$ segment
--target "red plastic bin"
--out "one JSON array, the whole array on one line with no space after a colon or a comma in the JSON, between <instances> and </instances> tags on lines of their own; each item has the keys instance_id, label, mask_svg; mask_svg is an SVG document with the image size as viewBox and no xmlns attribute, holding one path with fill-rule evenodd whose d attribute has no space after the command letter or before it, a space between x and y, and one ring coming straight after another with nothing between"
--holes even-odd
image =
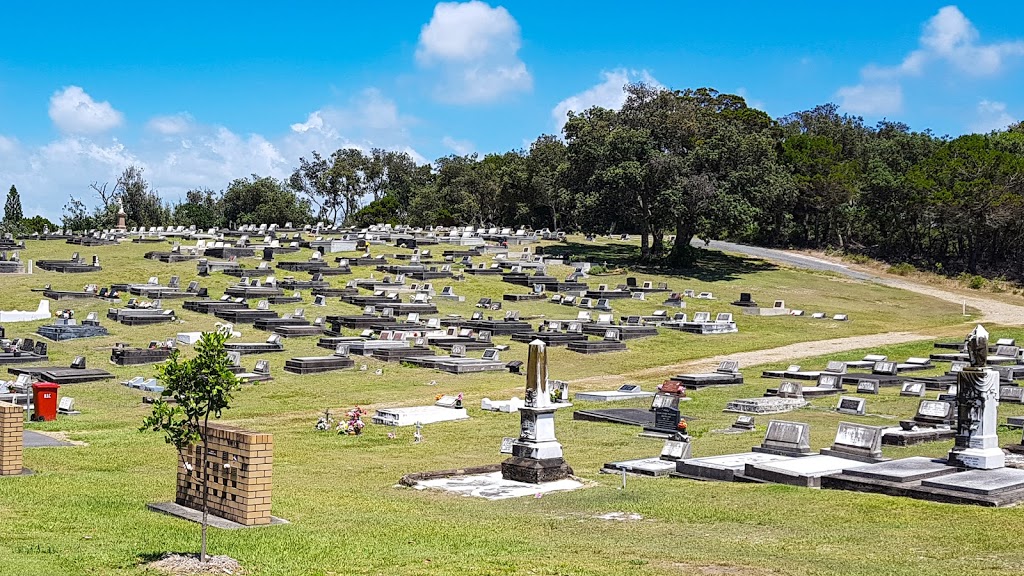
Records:
<instances>
[{"instance_id":1,"label":"red plastic bin","mask_svg":"<svg viewBox=\"0 0 1024 576\"><path fill-rule=\"evenodd\" d=\"M56 419L58 408L58 391L60 385L48 382L37 382L32 385L34 409L32 420L37 421L51 421Z\"/></svg>"}]
</instances>

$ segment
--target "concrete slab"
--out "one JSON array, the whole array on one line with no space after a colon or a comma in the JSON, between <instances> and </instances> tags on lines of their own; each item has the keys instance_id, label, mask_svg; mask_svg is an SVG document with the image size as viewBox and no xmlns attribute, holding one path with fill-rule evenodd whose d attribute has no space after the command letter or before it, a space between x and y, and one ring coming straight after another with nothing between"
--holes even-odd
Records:
<instances>
[{"instance_id":1,"label":"concrete slab","mask_svg":"<svg viewBox=\"0 0 1024 576\"><path fill-rule=\"evenodd\" d=\"M152 511L172 516L181 519L197 523L201 523L202 519L202 511L183 506L174 502L160 502L147 504L147 508ZM267 525L259 526L248 526L210 514L208 514L208 525L215 528L230 530L257 528L265 527ZM290 523L286 520L272 516L270 526L286 524Z\"/></svg>"},{"instance_id":2,"label":"concrete slab","mask_svg":"<svg viewBox=\"0 0 1024 576\"><path fill-rule=\"evenodd\" d=\"M503 479L500 471L483 474L445 477L419 481L413 487L418 490L435 489L458 494L469 497L476 497L488 500L498 500L538 495L561 491L575 490L585 485L580 481L570 478L553 482L534 484L512 481Z\"/></svg>"},{"instance_id":3,"label":"concrete slab","mask_svg":"<svg viewBox=\"0 0 1024 576\"><path fill-rule=\"evenodd\" d=\"M912 457L864 466L851 467L842 471L847 475L873 479L887 482L904 483L915 482L948 474L955 473L957 469L940 460L935 460L925 457Z\"/></svg>"},{"instance_id":4,"label":"concrete slab","mask_svg":"<svg viewBox=\"0 0 1024 576\"><path fill-rule=\"evenodd\" d=\"M1017 490L1024 489L1024 470L1009 468L1001 468L990 470L970 470L942 476L937 478L923 480L920 484L924 487L967 492L972 494L989 495L994 495Z\"/></svg>"}]
</instances>

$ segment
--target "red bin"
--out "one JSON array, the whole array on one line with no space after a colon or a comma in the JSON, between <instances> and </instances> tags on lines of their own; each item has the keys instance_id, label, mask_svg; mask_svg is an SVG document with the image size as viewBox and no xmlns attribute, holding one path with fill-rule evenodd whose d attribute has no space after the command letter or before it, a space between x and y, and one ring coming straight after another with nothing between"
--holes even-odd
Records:
<instances>
[{"instance_id":1,"label":"red bin","mask_svg":"<svg viewBox=\"0 0 1024 576\"><path fill-rule=\"evenodd\" d=\"M38 382L33 384L33 394L34 412L32 416L32 420L37 421L51 421L56 419L58 408L58 390L60 387L57 383L43 382Z\"/></svg>"}]
</instances>

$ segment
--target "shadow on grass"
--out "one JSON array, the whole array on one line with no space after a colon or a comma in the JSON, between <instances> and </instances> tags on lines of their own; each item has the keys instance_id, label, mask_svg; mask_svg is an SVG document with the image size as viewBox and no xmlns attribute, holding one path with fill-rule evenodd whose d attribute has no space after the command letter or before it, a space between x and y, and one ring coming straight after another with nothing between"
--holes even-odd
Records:
<instances>
[{"instance_id":1,"label":"shadow on grass","mask_svg":"<svg viewBox=\"0 0 1024 576\"><path fill-rule=\"evenodd\" d=\"M553 246L546 246L544 254L604 266L609 269L627 268L632 272L648 273L686 278L707 282L739 280L742 275L779 269L775 264L754 258L731 255L712 249L696 248L697 263L693 266L681 268L674 268L655 262L642 262L638 245L623 243L612 243L596 244L570 242Z\"/></svg>"}]
</instances>

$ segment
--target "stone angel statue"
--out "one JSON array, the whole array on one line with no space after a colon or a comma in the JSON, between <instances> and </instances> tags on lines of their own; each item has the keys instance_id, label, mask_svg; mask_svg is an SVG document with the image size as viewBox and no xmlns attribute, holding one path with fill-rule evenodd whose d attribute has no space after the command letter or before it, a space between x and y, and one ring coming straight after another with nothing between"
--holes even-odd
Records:
<instances>
[{"instance_id":1,"label":"stone angel statue","mask_svg":"<svg viewBox=\"0 0 1024 576\"><path fill-rule=\"evenodd\" d=\"M966 346L971 366L977 368L981 368L987 365L989 341L989 334L983 326L978 325L966 339Z\"/></svg>"}]
</instances>

